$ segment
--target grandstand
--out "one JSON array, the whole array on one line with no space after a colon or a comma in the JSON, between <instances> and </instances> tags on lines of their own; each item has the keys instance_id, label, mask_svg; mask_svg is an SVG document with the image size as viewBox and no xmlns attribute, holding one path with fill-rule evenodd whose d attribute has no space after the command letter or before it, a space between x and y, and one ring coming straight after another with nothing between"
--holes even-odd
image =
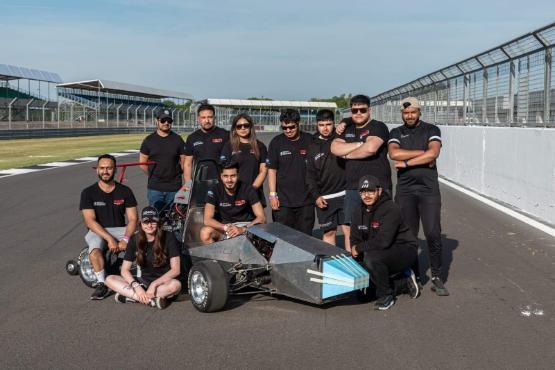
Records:
<instances>
[{"instance_id":1,"label":"grandstand","mask_svg":"<svg viewBox=\"0 0 555 370\"><path fill-rule=\"evenodd\" d=\"M215 107L217 124L222 127L229 128L232 120L234 116L240 113L246 113L250 115L256 123L259 130L277 130L279 127L279 116L284 109L291 108L299 110L301 117L301 124L304 130L309 131L315 131L316 120L315 119L317 111L321 109L330 109L335 112L338 109L336 103L328 102L302 101L290 101L256 100L223 99L207 99L196 103L193 107L192 113L196 115L196 109L200 103L209 103Z\"/></svg>"},{"instance_id":2,"label":"grandstand","mask_svg":"<svg viewBox=\"0 0 555 370\"><path fill-rule=\"evenodd\" d=\"M60 122L71 122L73 127L81 125L85 127L121 127L138 126L145 127L154 125L157 110L163 107L168 107L172 112L175 128L181 128L189 126L191 121L187 102L193 101L193 96L186 93L164 90L108 80L94 79L90 80L62 83L57 85L60 102Z\"/></svg>"},{"instance_id":3,"label":"grandstand","mask_svg":"<svg viewBox=\"0 0 555 370\"><path fill-rule=\"evenodd\" d=\"M63 82L58 74L49 72L3 64L0 64L0 129L24 128L28 128L32 127L32 122L41 122L41 127L45 127L48 122L53 122L57 121L56 84Z\"/></svg>"}]
</instances>

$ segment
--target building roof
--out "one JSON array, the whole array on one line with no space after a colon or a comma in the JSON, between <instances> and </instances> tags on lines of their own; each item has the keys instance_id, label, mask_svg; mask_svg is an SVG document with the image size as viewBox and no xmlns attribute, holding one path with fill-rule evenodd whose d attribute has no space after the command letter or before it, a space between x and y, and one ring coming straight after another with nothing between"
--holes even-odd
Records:
<instances>
[{"instance_id":1,"label":"building roof","mask_svg":"<svg viewBox=\"0 0 555 370\"><path fill-rule=\"evenodd\" d=\"M11 80L24 79L40 81L54 83L61 83L63 82L60 76L56 73L21 67L3 64L0 64L0 80Z\"/></svg>"},{"instance_id":2,"label":"building roof","mask_svg":"<svg viewBox=\"0 0 555 370\"><path fill-rule=\"evenodd\" d=\"M189 100L193 100L193 96L190 94L148 87L125 83L106 80L94 79L95 80L90 80L62 83L57 86L60 87L94 91L100 91L109 93L143 97L160 99L167 98L175 98Z\"/></svg>"},{"instance_id":3,"label":"building roof","mask_svg":"<svg viewBox=\"0 0 555 370\"><path fill-rule=\"evenodd\" d=\"M263 100L253 100L231 99L207 99L206 101L210 104L217 106L226 106L249 107L255 107L260 108L264 107L279 108L331 108L335 109L338 106L333 102L323 102L301 101L285 101Z\"/></svg>"}]
</instances>

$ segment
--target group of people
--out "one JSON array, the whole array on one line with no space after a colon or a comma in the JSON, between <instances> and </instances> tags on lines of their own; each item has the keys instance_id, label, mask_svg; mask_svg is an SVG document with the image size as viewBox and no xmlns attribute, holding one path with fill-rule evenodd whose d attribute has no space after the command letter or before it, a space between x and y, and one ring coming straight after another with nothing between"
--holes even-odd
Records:
<instances>
[{"instance_id":1,"label":"group of people","mask_svg":"<svg viewBox=\"0 0 555 370\"><path fill-rule=\"evenodd\" d=\"M180 272L172 234L165 235L158 227L158 212L172 202L176 192L190 185L194 163L204 160L212 160L220 164L218 172L207 175L220 181L207 192L203 226L199 238L205 244L241 235L252 225L266 222L264 208L270 206L273 220L312 236L316 213L324 242L335 245L338 227L345 236L344 248L367 267L376 290L375 309L386 310L394 304L400 276L406 291L415 299L420 293L418 254L418 234L421 221L429 249L433 291L442 297L449 294L442 281L441 204L436 163L441 147L441 135L438 127L420 120L421 113L419 100L410 97L401 101L401 114L404 124L390 131L384 123L371 118L370 99L364 95L355 95L350 100L351 117L336 124L334 111L323 109L316 114L317 132L312 134L301 131L299 111L286 108L280 115L282 133L274 137L267 148L257 137L253 119L248 114L239 114L233 119L230 132L215 125L215 108L209 104L201 104L196 111L200 128L189 135L185 141L170 129L173 121L169 110L162 109L157 116L157 130L144 139L140 149L140 162L153 161L154 165L143 165L142 169L148 175L147 196L150 205L141 212L139 233L133 234L137 222L135 198L129 188L114 182L115 158L100 157L97 168L99 182L83 191L81 206L89 232L86 239L91 252L91 262L99 283L91 299L102 299L107 295L108 287L116 292L116 300L123 302L131 300L159 307L167 305L167 297L174 295L181 288L176 278ZM104 277L101 244L115 252L126 250L121 276ZM397 183L394 201L389 157L397 171ZM137 262L140 275L129 272L133 261ZM263 188L267 177L269 193L266 198ZM122 223L126 214L129 223ZM109 203L111 212L104 209Z\"/></svg>"}]
</instances>

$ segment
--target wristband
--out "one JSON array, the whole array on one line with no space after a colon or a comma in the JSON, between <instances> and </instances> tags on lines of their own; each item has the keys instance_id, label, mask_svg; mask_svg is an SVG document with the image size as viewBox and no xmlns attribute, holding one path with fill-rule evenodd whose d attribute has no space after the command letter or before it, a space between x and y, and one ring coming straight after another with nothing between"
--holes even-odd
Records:
<instances>
[{"instance_id":1,"label":"wristband","mask_svg":"<svg viewBox=\"0 0 555 370\"><path fill-rule=\"evenodd\" d=\"M405 168L409 167L408 160L404 160Z\"/></svg>"},{"instance_id":2,"label":"wristband","mask_svg":"<svg viewBox=\"0 0 555 370\"><path fill-rule=\"evenodd\" d=\"M276 196L271 195L270 194L268 198L271 200L273 200L278 199L278 198L277 194Z\"/></svg>"},{"instance_id":3,"label":"wristband","mask_svg":"<svg viewBox=\"0 0 555 370\"><path fill-rule=\"evenodd\" d=\"M223 231L226 232L227 232L228 226L228 224L224 224L223 227Z\"/></svg>"},{"instance_id":4,"label":"wristband","mask_svg":"<svg viewBox=\"0 0 555 370\"><path fill-rule=\"evenodd\" d=\"M269 192L269 196L273 196L277 197L278 193L277 195L277 192Z\"/></svg>"},{"instance_id":5,"label":"wristband","mask_svg":"<svg viewBox=\"0 0 555 370\"><path fill-rule=\"evenodd\" d=\"M130 285L133 290L138 286L141 285L136 281L132 281L130 284Z\"/></svg>"},{"instance_id":6,"label":"wristband","mask_svg":"<svg viewBox=\"0 0 555 370\"><path fill-rule=\"evenodd\" d=\"M129 236L125 235L124 235L121 240L125 242L126 243L130 242L129 241Z\"/></svg>"}]
</instances>

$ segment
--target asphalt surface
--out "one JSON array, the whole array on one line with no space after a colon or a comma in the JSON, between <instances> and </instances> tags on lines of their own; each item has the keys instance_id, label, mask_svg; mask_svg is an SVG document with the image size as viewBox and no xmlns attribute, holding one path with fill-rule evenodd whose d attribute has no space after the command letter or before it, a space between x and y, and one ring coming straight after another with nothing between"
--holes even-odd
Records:
<instances>
[{"instance_id":1,"label":"asphalt surface","mask_svg":"<svg viewBox=\"0 0 555 370\"><path fill-rule=\"evenodd\" d=\"M555 363L555 239L453 190L442 186L444 247L450 297L439 297L432 293L428 281L420 298L414 300L402 295L393 308L385 312L372 311L372 304L361 304L352 299L321 307L309 305L289 299L262 295L232 299L226 311L209 314L197 313L186 296L163 311L136 304L118 304L110 297L103 301L89 301L91 291L75 276L69 276L64 269L65 261L76 257L84 242L85 231L78 208L80 190L96 181L90 163L0 179L0 227L2 240L0 244L0 368L167 368L187 367L210 368L457 368L552 368ZM142 207L146 204L146 179L135 167L125 173ZM424 267L428 266L425 249L420 257ZM133 155L124 160L135 161Z\"/></svg>"}]
</instances>

